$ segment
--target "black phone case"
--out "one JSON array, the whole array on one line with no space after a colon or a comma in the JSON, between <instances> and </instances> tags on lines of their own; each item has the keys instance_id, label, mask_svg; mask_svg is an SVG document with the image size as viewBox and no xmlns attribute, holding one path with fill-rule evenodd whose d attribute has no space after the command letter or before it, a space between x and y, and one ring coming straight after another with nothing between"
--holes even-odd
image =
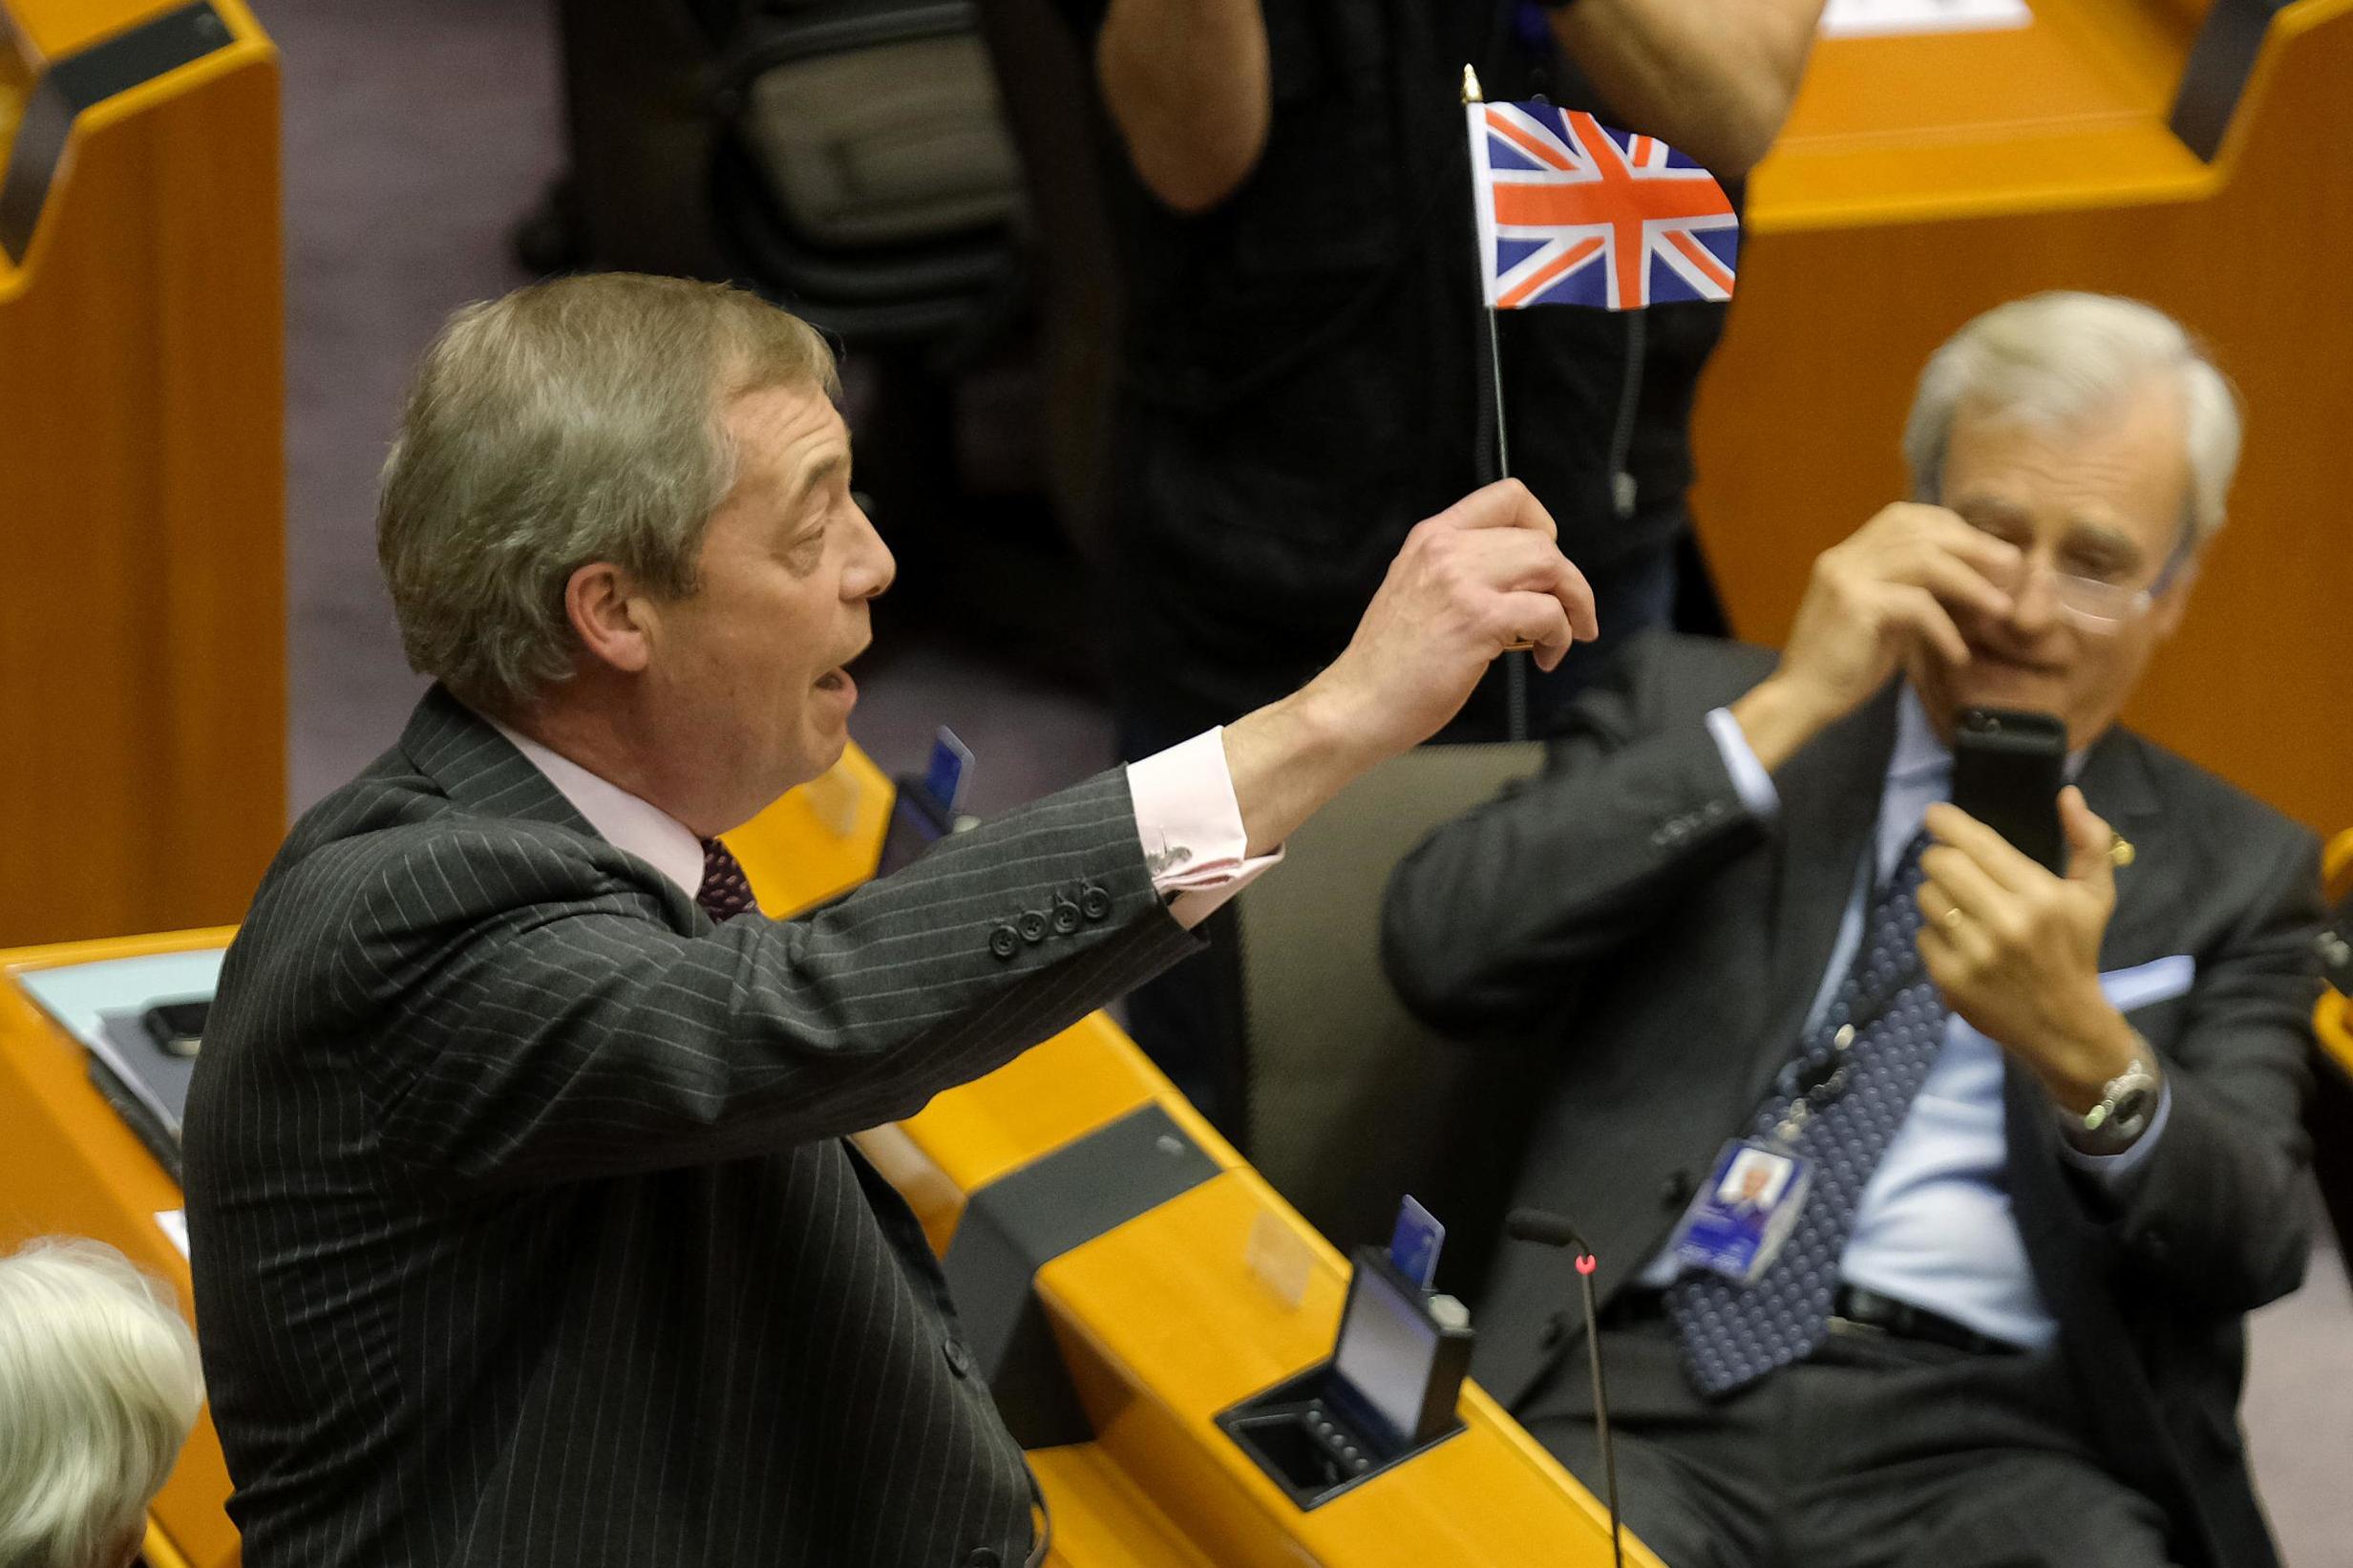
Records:
<instances>
[{"instance_id":1,"label":"black phone case","mask_svg":"<svg viewBox=\"0 0 2353 1568\"><path fill-rule=\"evenodd\" d=\"M2056 800L2065 784L2066 734L2063 723L2050 713L1969 708L1961 714L1955 736L1952 801L1959 809L1997 831L2016 848L2055 874L2066 874L2067 847Z\"/></svg>"}]
</instances>

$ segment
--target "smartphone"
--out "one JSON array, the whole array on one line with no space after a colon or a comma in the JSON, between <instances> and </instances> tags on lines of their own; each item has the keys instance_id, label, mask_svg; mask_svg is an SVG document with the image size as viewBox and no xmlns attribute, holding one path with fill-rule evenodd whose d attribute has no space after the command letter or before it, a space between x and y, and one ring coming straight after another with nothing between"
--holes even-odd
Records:
<instances>
[{"instance_id":1,"label":"smartphone","mask_svg":"<svg viewBox=\"0 0 2353 1568\"><path fill-rule=\"evenodd\" d=\"M2067 849L2059 816L2057 796L2065 786L2066 729L2059 717L2044 712L1971 708L1961 711L1955 734L1952 803L1977 820L1993 828L2016 848L2055 874L2065 875Z\"/></svg>"}]
</instances>

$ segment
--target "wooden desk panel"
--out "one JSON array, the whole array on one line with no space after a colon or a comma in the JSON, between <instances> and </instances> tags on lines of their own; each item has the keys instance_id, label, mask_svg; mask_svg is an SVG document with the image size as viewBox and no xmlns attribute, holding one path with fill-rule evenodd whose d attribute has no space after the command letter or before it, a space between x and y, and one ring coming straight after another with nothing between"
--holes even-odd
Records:
<instances>
[{"instance_id":1,"label":"wooden desk panel","mask_svg":"<svg viewBox=\"0 0 2353 1568\"><path fill-rule=\"evenodd\" d=\"M0 764L0 944L201 924L237 918L285 829L282 307L275 53L238 0L217 0L232 43L81 113L21 266L0 258L0 506L11 550L8 612L0 617L0 711L11 737ZM0 0L19 31L45 48L65 52L166 8L88 0Z\"/></svg>"},{"instance_id":2,"label":"wooden desk panel","mask_svg":"<svg viewBox=\"0 0 2353 1568\"><path fill-rule=\"evenodd\" d=\"M2205 337L2246 398L2249 438L2228 528L2211 554L2181 632L2155 659L2126 720L2321 831L2353 819L2353 773L2342 744L2345 670L2353 668L2353 619L2342 612L2353 479L2353 324L2338 278L2353 231L2353 0L2298 0L2279 16L2217 163L2201 165L2162 129L2164 94L2151 96L2174 12L2102 32L2098 9L2042 0L2037 15L2108 41L2104 64L2086 43L2047 79L2052 126L2024 126L2008 88L1982 81L1985 62L1938 88L1939 73L1984 45L1947 37L1825 42L1785 141L1755 176L1740 292L1722 351L1703 386L1694 437L1702 476L1693 501L1707 556L1738 635L1770 645L1784 638L1813 556L1906 491L1897 444L1916 376L1932 349L1971 315L2007 299L2055 286L2120 292L2151 300ZM1972 122L1966 101L1982 88L2004 106ZM1874 92L1880 78L1905 81L1919 99Z\"/></svg>"}]
</instances>

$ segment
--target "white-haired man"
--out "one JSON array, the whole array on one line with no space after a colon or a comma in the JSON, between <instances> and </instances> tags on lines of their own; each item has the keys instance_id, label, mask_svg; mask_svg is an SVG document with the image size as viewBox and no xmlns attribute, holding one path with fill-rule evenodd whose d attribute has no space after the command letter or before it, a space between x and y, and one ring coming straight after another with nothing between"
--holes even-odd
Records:
<instances>
[{"instance_id":1,"label":"white-haired man","mask_svg":"<svg viewBox=\"0 0 2353 1568\"><path fill-rule=\"evenodd\" d=\"M204 1396L193 1337L165 1290L112 1248L89 1240L39 1239L0 1260L0 1568L123 1568L139 1557L147 1505L170 1475Z\"/></svg>"},{"instance_id":2,"label":"white-haired man","mask_svg":"<svg viewBox=\"0 0 2353 1568\"><path fill-rule=\"evenodd\" d=\"M296 825L227 958L185 1116L189 1215L207 1366L248 1568L638 1564L1015 1565L1040 1553L1028 1472L965 1346L941 1275L908 1209L843 1140L995 1067L1194 948L1189 927L1353 775L1445 724L1499 648L1525 636L1549 665L1594 630L1589 593L1524 489L1491 486L1417 531L1340 661L1290 700L946 841L913 867L797 922L762 919L719 837L840 756L869 614L895 564L851 492L851 456L825 346L807 325L738 290L607 274L546 284L457 314L424 359L384 478L379 548L411 662L437 679L393 750Z\"/></svg>"},{"instance_id":3,"label":"white-haired man","mask_svg":"<svg viewBox=\"0 0 2353 1568\"><path fill-rule=\"evenodd\" d=\"M2253 1565L2274 1561L2235 1429L2243 1313L2295 1287L2306 1247L2300 1124L2320 895L2312 836L2113 723L2148 659L2175 625L2221 519L2239 438L2231 391L2168 317L2133 301L2054 293L2001 307L1966 326L1927 366L1905 439L1918 499L1887 508L1820 558L1784 651L1653 640L1583 707L1537 778L1436 833L1398 870L1388 896L1386 954L1404 996L1444 1028L1532 1038L1552 1076L1517 1176L1518 1202L1570 1213L1597 1244L1622 1493L1629 1522L1674 1565ZM1510 1247L1485 1306L1478 1372L1574 1470L1598 1478L1576 1320L1557 1257ZM2072 784L2058 798L2069 859L2055 875L1948 803L1956 716L1969 707L2043 710L2065 722ZM1790 1174L1783 1209L1755 1224L1709 1208L1710 1172L1753 1151Z\"/></svg>"}]
</instances>

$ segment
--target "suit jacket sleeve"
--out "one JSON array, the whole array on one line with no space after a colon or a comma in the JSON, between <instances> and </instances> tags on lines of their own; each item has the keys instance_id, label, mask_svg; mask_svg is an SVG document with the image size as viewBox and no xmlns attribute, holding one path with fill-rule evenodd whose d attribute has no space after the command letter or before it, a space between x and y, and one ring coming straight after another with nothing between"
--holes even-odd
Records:
<instances>
[{"instance_id":1,"label":"suit jacket sleeve","mask_svg":"<svg viewBox=\"0 0 2353 1568\"><path fill-rule=\"evenodd\" d=\"M1197 942L1168 916L1143 863L1123 773L1114 772L943 843L912 867L803 921L743 917L702 936L683 934L653 917L651 894L599 868L590 847L497 820L417 837L369 865L333 952L332 1011L353 1021L350 1051L380 1116L384 1147L436 1180L493 1186L541 1183L736 1158L909 1116L939 1091L985 1073L1193 949ZM1097 912L1000 954L990 937L1028 909L1052 913L1062 901Z\"/></svg>"},{"instance_id":2,"label":"suit jacket sleeve","mask_svg":"<svg viewBox=\"0 0 2353 1568\"><path fill-rule=\"evenodd\" d=\"M1637 937L1672 899L1762 837L1765 830L1748 812L1705 719L1707 710L1735 697L1765 673L1770 658L1735 647L1699 658L1671 637L1643 636L1627 645L1612 679L1579 700L1563 736L1549 745L1544 770L1428 837L1392 873L1384 906L1383 953L1388 975L1408 1007L1431 1028L1461 1036L1516 1032L1572 999L1590 967Z\"/></svg>"},{"instance_id":3,"label":"suit jacket sleeve","mask_svg":"<svg viewBox=\"0 0 2353 1568\"><path fill-rule=\"evenodd\" d=\"M2106 1213L2126 1254L2157 1289L2229 1315L2247 1311L2294 1290L2301 1280L2309 1242L2308 1212L2300 1182L2311 1153L2300 1113L2308 1084L2312 1010L2320 993L2314 940L2323 921L2315 846L2299 833L2261 877L2259 891L2217 952L2206 956L2177 1039L2162 1051L2173 1102L2163 1136L2119 1196L2086 1192L2095 1213Z\"/></svg>"}]
</instances>

